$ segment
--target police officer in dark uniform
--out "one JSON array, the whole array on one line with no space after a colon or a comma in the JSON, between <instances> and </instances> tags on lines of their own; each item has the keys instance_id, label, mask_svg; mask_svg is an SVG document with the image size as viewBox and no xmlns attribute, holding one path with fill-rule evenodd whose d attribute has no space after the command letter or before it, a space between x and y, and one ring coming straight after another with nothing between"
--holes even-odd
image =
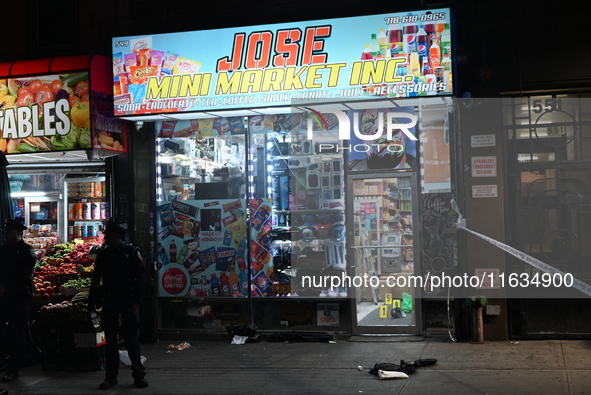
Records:
<instances>
[{"instance_id":1,"label":"police officer in dark uniform","mask_svg":"<svg viewBox=\"0 0 591 395\"><path fill-rule=\"evenodd\" d=\"M100 385L100 389L108 389L118 384L117 378L119 367L119 353L118 346L119 318L120 316L126 346L131 362L131 368L135 386L139 388L144 388L148 386L148 382L145 378L145 369L141 361L141 355L139 337L139 307L144 286L144 266L142 258L138 249L132 245L124 242L125 229L110 220L105 227L105 242L97 253L89 296L89 306L99 309L102 305L102 326L105 332L106 348L106 366L105 379Z\"/></svg>"},{"instance_id":2,"label":"police officer in dark uniform","mask_svg":"<svg viewBox=\"0 0 591 395\"><path fill-rule=\"evenodd\" d=\"M29 330L29 315L34 291L33 280L33 272L36 261L36 255L32 246L24 242L22 236L26 227L18 221L11 219L7 219L3 228L3 235L5 243L0 247L0 329L3 333L8 355L8 368L6 374L2 377L1 382L11 382L18 378L21 364L26 346Z\"/></svg>"}]
</instances>

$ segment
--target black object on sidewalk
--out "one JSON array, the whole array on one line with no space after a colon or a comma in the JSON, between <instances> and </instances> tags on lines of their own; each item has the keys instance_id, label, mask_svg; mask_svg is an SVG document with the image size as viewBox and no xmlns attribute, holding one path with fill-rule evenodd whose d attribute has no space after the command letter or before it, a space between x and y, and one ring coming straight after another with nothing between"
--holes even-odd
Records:
<instances>
[{"instance_id":1,"label":"black object on sidewalk","mask_svg":"<svg viewBox=\"0 0 591 395\"><path fill-rule=\"evenodd\" d=\"M378 370L389 371L396 371L405 373L409 375L415 373L417 367L429 366L433 365L437 363L437 359L433 358L429 358L427 359L420 359L416 360L408 361L401 360L399 365L391 363L376 363L373 368L369 370L369 373L378 376Z\"/></svg>"}]
</instances>

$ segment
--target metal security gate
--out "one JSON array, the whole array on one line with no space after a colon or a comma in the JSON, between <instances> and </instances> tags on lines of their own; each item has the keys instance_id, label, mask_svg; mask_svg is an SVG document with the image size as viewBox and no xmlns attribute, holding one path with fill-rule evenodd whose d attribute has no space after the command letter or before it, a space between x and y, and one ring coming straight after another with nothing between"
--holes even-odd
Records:
<instances>
[{"instance_id":1,"label":"metal security gate","mask_svg":"<svg viewBox=\"0 0 591 395\"><path fill-rule=\"evenodd\" d=\"M591 284L591 154L588 144L591 138L590 111L591 99L582 98L580 94L553 95L512 98L504 98L504 111L508 141L507 214L511 244L522 251L586 283ZM514 338L540 338L591 337L591 298L581 293L574 293L573 297L543 297L545 293L515 290L509 296L509 316L510 336ZM510 258L508 262L515 272L535 274L536 269L518 259Z\"/></svg>"}]
</instances>

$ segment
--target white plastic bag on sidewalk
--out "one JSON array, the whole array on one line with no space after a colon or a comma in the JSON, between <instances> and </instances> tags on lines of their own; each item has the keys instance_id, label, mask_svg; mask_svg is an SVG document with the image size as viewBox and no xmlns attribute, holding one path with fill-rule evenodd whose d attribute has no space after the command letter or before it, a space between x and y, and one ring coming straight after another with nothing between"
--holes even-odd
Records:
<instances>
[{"instance_id":1,"label":"white plastic bag on sidewalk","mask_svg":"<svg viewBox=\"0 0 591 395\"><path fill-rule=\"evenodd\" d=\"M380 379L408 379L409 377L406 373L395 371L390 371L378 370L378 375Z\"/></svg>"},{"instance_id":2,"label":"white plastic bag on sidewalk","mask_svg":"<svg viewBox=\"0 0 591 395\"><path fill-rule=\"evenodd\" d=\"M127 350L119 350L120 361L129 366L131 365L131 361L129 357L128 352ZM146 357L142 356L141 357L141 363L144 364L147 359Z\"/></svg>"}]
</instances>

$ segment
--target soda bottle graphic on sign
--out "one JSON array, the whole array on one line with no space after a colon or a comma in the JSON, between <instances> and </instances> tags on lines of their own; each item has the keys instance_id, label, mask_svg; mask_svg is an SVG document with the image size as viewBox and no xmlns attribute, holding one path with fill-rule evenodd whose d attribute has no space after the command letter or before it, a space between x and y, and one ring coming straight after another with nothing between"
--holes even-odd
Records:
<instances>
[{"instance_id":1,"label":"soda bottle graphic on sign","mask_svg":"<svg viewBox=\"0 0 591 395\"><path fill-rule=\"evenodd\" d=\"M435 27L436 39L437 45L441 47L441 35L443 31L445 28L445 24L443 23L437 23Z\"/></svg>"},{"instance_id":2,"label":"soda bottle graphic on sign","mask_svg":"<svg viewBox=\"0 0 591 395\"><path fill-rule=\"evenodd\" d=\"M444 59L451 59L452 52L451 47L451 33L449 29L449 24L444 24L444 29L441 34L440 40L441 40L440 48L442 57Z\"/></svg>"},{"instance_id":3,"label":"soda bottle graphic on sign","mask_svg":"<svg viewBox=\"0 0 591 395\"><path fill-rule=\"evenodd\" d=\"M403 50L405 54L410 54L412 50L417 50L416 36L418 31L418 27L416 23L412 22L411 23L413 15L410 12L408 15L409 22L404 25L403 32Z\"/></svg>"},{"instance_id":4,"label":"soda bottle graphic on sign","mask_svg":"<svg viewBox=\"0 0 591 395\"><path fill-rule=\"evenodd\" d=\"M220 282L216 275L216 273L212 273L211 276L210 280L210 284L211 292L212 296L221 296L221 293Z\"/></svg>"},{"instance_id":5,"label":"soda bottle graphic on sign","mask_svg":"<svg viewBox=\"0 0 591 395\"><path fill-rule=\"evenodd\" d=\"M225 272L220 272L219 284L220 282L222 296L230 296L231 294L230 288L229 279Z\"/></svg>"},{"instance_id":6,"label":"soda bottle graphic on sign","mask_svg":"<svg viewBox=\"0 0 591 395\"><path fill-rule=\"evenodd\" d=\"M228 230L226 230L224 236L223 241L223 245L228 246L230 246L232 242L232 233Z\"/></svg>"},{"instance_id":7,"label":"soda bottle graphic on sign","mask_svg":"<svg viewBox=\"0 0 591 395\"><path fill-rule=\"evenodd\" d=\"M178 255L178 261L180 262L184 262L185 258L187 257L188 249L188 243L185 242Z\"/></svg>"},{"instance_id":8,"label":"soda bottle graphic on sign","mask_svg":"<svg viewBox=\"0 0 591 395\"><path fill-rule=\"evenodd\" d=\"M210 286L210 282L207 280L207 276L206 275L202 275L201 278L202 285L205 292L206 296L212 296L212 291Z\"/></svg>"},{"instance_id":9,"label":"soda bottle graphic on sign","mask_svg":"<svg viewBox=\"0 0 591 395\"><path fill-rule=\"evenodd\" d=\"M241 291L242 296L243 296L247 297L249 293L248 280L248 275L246 270L242 271L241 271L239 275L239 279Z\"/></svg>"},{"instance_id":10,"label":"soda bottle graphic on sign","mask_svg":"<svg viewBox=\"0 0 591 395\"><path fill-rule=\"evenodd\" d=\"M388 38L384 30L384 28L380 28L379 34L377 35L377 39L380 45L380 51L383 57L385 58L389 58L391 57L389 45Z\"/></svg>"},{"instance_id":11,"label":"soda bottle graphic on sign","mask_svg":"<svg viewBox=\"0 0 591 395\"><path fill-rule=\"evenodd\" d=\"M369 45L365 45L364 48L364 50L361 56L361 60L373 60L373 57L370 51Z\"/></svg>"},{"instance_id":12,"label":"soda bottle graphic on sign","mask_svg":"<svg viewBox=\"0 0 591 395\"><path fill-rule=\"evenodd\" d=\"M435 69L433 68L438 67L441 65L440 54L440 48L436 42L434 42L431 46L429 50L429 61L431 69Z\"/></svg>"},{"instance_id":13,"label":"soda bottle graphic on sign","mask_svg":"<svg viewBox=\"0 0 591 395\"><path fill-rule=\"evenodd\" d=\"M412 51L410 54L410 65L409 63L410 68L410 72L413 76L417 77L421 75L421 65L419 59L419 55L417 51Z\"/></svg>"},{"instance_id":14,"label":"soda bottle graphic on sign","mask_svg":"<svg viewBox=\"0 0 591 395\"><path fill-rule=\"evenodd\" d=\"M239 277L235 270L230 270L229 280L231 296L236 297L237 297L241 296L240 283Z\"/></svg>"},{"instance_id":15,"label":"soda bottle graphic on sign","mask_svg":"<svg viewBox=\"0 0 591 395\"><path fill-rule=\"evenodd\" d=\"M378 40L377 39L376 34L372 34L368 46L369 44L369 50L373 57L374 58L381 54L380 44Z\"/></svg>"},{"instance_id":16,"label":"soda bottle graphic on sign","mask_svg":"<svg viewBox=\"0 0 591 395\"><path fill-rule=\"evenodd\" d=\"M432 22L428 22L424 25L424 29L428 37L428 44L430 45L437 40L436 31L436 25Z\"/></svg>"},{"instance_id":17,"label":"soda bottle graphic on sign","mask_svg":"<svg viewBox=\"0 0 591 395\"><path fill-rule=\"evenodd\" d=\"M165 265L171 262L170 261L165 249L163 245L161 244L159 244L158 251L158 255L160 260L160 264Z\"/></svg>"},{"instance_id":18,"label":"soda bottle graphic on sign","mask_svg":"<svg viewBox=\"0 0 591 395\"><path fill-rule=\"evenodd\" d=\"M429 61L428 57L424 57L422 61L422 75L426 76L427 75L431 73L430 64L429 66Z\"/></svg>"},{"instance_id":19,"label":"soda bottle graphic on sign","mask_svg":"<svg viewBox=\"0 0 591 395\"><path fill-rule=\"evenodd\" d=\"M423 59L428 58L429 45L429 41L428 36L426 32L423 27L424 26L420 26L420 27L417 34L417 49L419 56L419 61L422 65Z\"/></svg>"},{"instance_id":20,"label":"soda bottle graphic on sign","mask_svg":"<svg viewBox=\"0 0 591 395\"><path fill-rule=\"evenodd\" d=\"M171 243L169 248L170 262L176 262L177 260L177 248L175 243L174 240Z\"/></svg>"},{"instance_id":21,"label":"soda bottle graphic on sign","mask_svg":"<svg viewBox=\"0 0 591 395\"><path fill-rule=\"evenodd\" d=\"M189 255L187 259L184 261L180 261L179 259L179 262L183 262L183 266L188 269L193 265L198 258L198 253L199 252L195 251L193 253Z\"/></svg>"},{"instance_id":22,"label":"soda bottle graphic on sign","mask_svg":"<svg viewBox=\"0 0 591 395\"><path fill-rule=\"evenodd\" d=\"M393 24L389 26L387 32L387 36L388 42L390 46L390 57L393 57L398 54L403 52L403 32L401 26L398 24Z\"/></svg>"}]
</instances>

